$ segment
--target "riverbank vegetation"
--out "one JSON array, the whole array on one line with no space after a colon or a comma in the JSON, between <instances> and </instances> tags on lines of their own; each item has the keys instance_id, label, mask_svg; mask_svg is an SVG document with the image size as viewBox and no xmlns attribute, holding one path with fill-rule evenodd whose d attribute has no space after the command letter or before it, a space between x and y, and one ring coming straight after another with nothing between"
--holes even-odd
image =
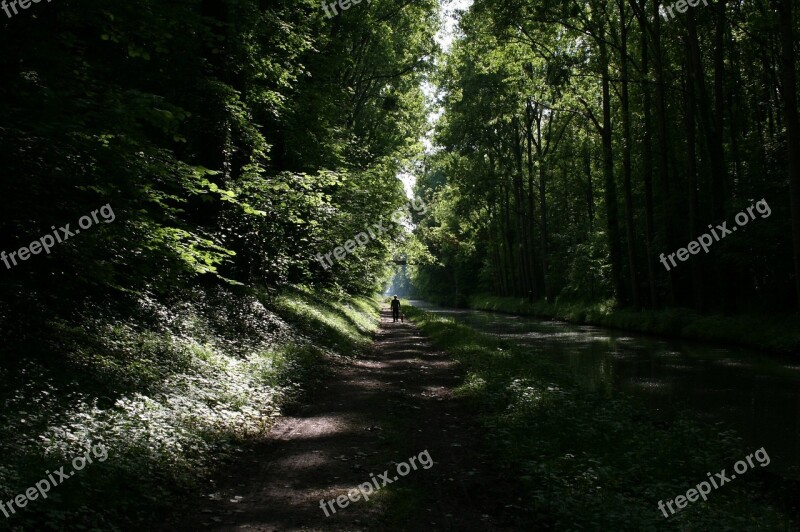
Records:
<instances>
[{"instance_id":1,"label":"riverbank vegetation","mask_svg":"<svg viewBox=\"0 0 800 532\"><path fill-rule=\"evenodd\" d=\"M469 298L467 305L474 309L533 316L541 318L561 320L569 323L595 325L655 335L744 346L759 350L795 354L800 353L800 321L796 315L788 314L778 316L745 314L733 316L701 314L690 309L678 308L637 311L614 308L613 301L592 303L570 302L564 303L557 300L552 303L544 301L532 302L517 298L506 298L488 295L476 295Z\"/></svg>"},{"instance_id":2,"label":"riverbank vegetation","mask_svg":"<svg viewBox=\"0 0 800 532\"><path fill-rule=\"evenodd\" d=\"M607 394L605 387L597 390L580 389L566 372L529 349L521 349L446 318L412 307L405 311L436 345L463 364L466 379L459 391L480 413L486 439L498 462L523 480L526 490L521 499L546 529L617 529L622 522L630 530L684 529L742 530L746 529L791 530L799 486L759 466L710 494L707 502L697 501L667 520L657 506L659 501L672 499L706 479L708 471L729 470L735 462L753 452L732 432L719 425L707 425L687 410L653 412L629 396Z\"/></svg>"}]
</instances>

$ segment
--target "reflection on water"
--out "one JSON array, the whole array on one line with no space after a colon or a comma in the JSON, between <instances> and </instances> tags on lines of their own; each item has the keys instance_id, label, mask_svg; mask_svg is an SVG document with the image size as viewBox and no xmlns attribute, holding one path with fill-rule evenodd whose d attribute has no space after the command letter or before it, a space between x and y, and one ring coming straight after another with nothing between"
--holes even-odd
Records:
<instances>
[{"instance_id":1,"label":"reflection on water","mask_svg":"<svg viewBox=\"0 0 800 532\"><path fill-rule=\"evenodd\" d=\"M414 305L455 319L483 332L492 334L529 349L531 356L545 357L566 368L583 387L634 394L655 409L668 409L673 406L686 406L700 413L710 422L720 421L736 429L754 449L765 447L773 459L771 470L800 478L800 367L797 360L740 348L722 348L701 344L661 339L619 331L495 313L438 307L415 300Z\"/></svg>"}]
</instances>

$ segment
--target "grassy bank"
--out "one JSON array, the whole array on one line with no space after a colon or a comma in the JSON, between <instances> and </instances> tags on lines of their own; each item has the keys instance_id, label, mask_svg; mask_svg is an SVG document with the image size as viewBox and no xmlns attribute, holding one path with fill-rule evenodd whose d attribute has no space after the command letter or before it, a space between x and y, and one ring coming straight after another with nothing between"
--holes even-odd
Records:
<instances>
[{"instance_id":1,"label":"grassy bank","mask_svg":"<svg viewBox=\"0 0 800 532\"><path fill-rule=\"evenodd\" d=\"M687 309L673 309L637 312L628 310L615 310L610 303L555 303L541 302L530 303L524 299L479 295L469 298L469 308L563 320L571 323L603 326L630 331L733 345L737 345L783 353L800 354L800 316L796 314L776 316L754 315L731 316L713 315L702 315Z\"/></svg>"},{"instance_id":2,"label":"grassy bank","mask_svg":"<svg viewBox=\"0 0 800 532\"><path fill-rule=\"evenodd\" d=\"M136 314L123 318L84 317L81 327L52 323L53 343L44 342L33 351L29 345L6 346L3 360L14 360L0 368L2 382L0 422L0 500L9 501L64 465L69 473L74 458L101 444L107 453L49 491L47 500L36 499L6 518L0 513L0 529L27 530L130 530L150 521L157 522L175 499L208 477L225 459L238 451L243 444L263 434L280 414L281 406L297 397L306 387L323 376L329 357L349 356L370 343L376 325L377 300L340 298L329 293L318 297L299 288L271 296L263 292L216 288L187 294L169 305L141 296Z\"/></svg>"},{"instance_id":3,"label":"grassy bank","mask_svg":"<svg viewBox=\"0 0 800 532\"><path fill-rule=\"evenodd\" d=\"M707 472L731 471L734 463L757 450L745 447L735 434L716 426L703 425L687 412L660 412L658 417L631 398L620 396L608 397L580 389L569 376L528 349L522 350L448 319L407 306L407 313L437 345L462 363L468 376L459 390L480 413L486 437L500 465L521 478L527 490L521 499L545 527L556 529L625 530L679 529L684 530L785 530L793 526L785 512L796 502L797 490L759 464L736 480L710 493L707 502L697 501L666 519L657 507L659 501L673 499L707 479Z\"/></svg>"}]
</instances>

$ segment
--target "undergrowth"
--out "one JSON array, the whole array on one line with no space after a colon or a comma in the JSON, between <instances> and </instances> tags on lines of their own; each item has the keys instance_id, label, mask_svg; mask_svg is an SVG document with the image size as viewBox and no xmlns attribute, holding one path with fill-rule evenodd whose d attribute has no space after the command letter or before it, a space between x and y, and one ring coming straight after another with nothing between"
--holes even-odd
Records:
<instances>
[{"instance_id":1,"label":"undergrowth","mask_svg":"<svg viewBox=\"0 0 800 532\"><path fill-rule=\"evenodd\" d=\"M369 343L376 327L376 300L366 298L344 299L295 287L273 297L265 292L217 289L189 293L169 306L145 295L138 300L138 313L125 319L86 315L79 319L80 327L55 322L51 327L59 349L44 343L33 353L24 345L6 346L0 373L2 383L0 419L0 500L9 501L63 465L67 465L92 445L102 444L107 450L107 460L93 463L51 490L47 500L35 500L9 517L0 514L0 529L25 530L121 530L158 520L176 498L208 477L216 466L241 448L241 444L264 434L280 414L281 407L325 373L325 357L350 356Z\"/></svg>"}]
</instances>

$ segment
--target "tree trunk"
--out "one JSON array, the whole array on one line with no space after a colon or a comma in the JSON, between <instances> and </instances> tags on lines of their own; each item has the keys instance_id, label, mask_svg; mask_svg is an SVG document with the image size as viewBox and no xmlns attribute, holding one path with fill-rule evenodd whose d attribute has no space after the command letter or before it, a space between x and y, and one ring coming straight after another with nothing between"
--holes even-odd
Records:
<instances>
[{"instance_id":1,"label":"tree trunk","mask_svg":"<svg viewBox=\"0 0 800 532\"><path fill-rule=\"evenodd\" d=\"M539 189L540 211L540 235L541 239L540 248L541 258L542 292L544 299L550 301L550 284L548 280L548 259L547 236L548 232L547 219L546 186L546 175L544 167L544 154L542 134L542 125L543 109L540 105L534 111L534 117L537 127L537 134L534 142L538 158ZM547 119L552 120L552 115Z\"/></svg>"},{"instance_id":2,"label":"tree trunk","mask_svg":"<svg viewBox=\"0 0 800 532\"><path fill-rule=\"evenodd\" d=\"M689 11L686 16L687 24L687 43L689 58L689 68L693 79L698 109L698 115L707 151L711 174L711 201L713 221L717 223L724 221L725 215L725 183L726 167L722 135L722 131L717 130L717 117L713 116L706 87L705 76L699 44L694 11ZM729 288L731 276L727 264L721 261L717 261L719 274L716 280L715 293L723 300L724 306L727 310L732 310L735 305L735 292Z\"/></svg>"},{"instance_id":3,"label":"tree trunk","mask_svg":"<svg viewBox=\"0 0 800 532\"><path fill-rule=\"evenodd\" d=\"M793 242L794 246L793 254L795 275L795 286L798 310L800 307L800 120L798 116L797 85L794 58L793 4L791 0L777 0L778 18L781 46L781 68L783 80L783 88L782 93L786 116L788 172L789 176Z\"/></svg>"},{"instance_id":4,"label":"tree trunk","mask_svg":"<svg viewBox=\"0 0 800 532\"><path fill-rule=\"evenodd\" d=\"M644 117L642 146L644 191L645 195L646 250L647 258L648 284L651 308L656 308L658 304L656 288L654 237L655 226L654 215L653 182L652 128L651 99L649 81L649 60L646 21L645 17L640 17L641 33L641 62L642 78L645 82L643 86L643 113ZM646 0L641 0L640 13L646 12Z\"/></svg>"},{"instance_id":5,"label":"tree trunk","mask_svg":"<svg viewBox=\"0 0 800 532\"><path fill-rule=\"evenodd\" d=\"M507 268L509 276L509 283L511 295L517 293L518 283L515 266L516 262L514 257L513 240L511 228L510 209L510 198L509 187L505 179L501 177L504 197L503 206L504 221L503 226L504 243L507 256Z\"/></svg>"},{"instance_id":6,"label":"tree trunk","mask_svg":"<svg viewBox=\"0 0 800 532\"><path fill-rule=\"evenodd\" d=\"M594 203L594 192L592 176L591 157L590 150L588 144L584 144L584 164L587 182L587 193L586 197L587 205L587 216L589 228L589 238L592 239L594 232L594 220L595 216ZM595 297L595 273L593 269L590 272L590 297L593 301Z\"/></svg>"},{"instance_id":7,"label":"tree trunk","mask_svg":"<svg viewBox=\"0 0 800 532\"><path fill-rule=\"evenodd\" d=\"M697 171L696 136L695 115L696 107L695 80L689 64L691 59L687 57L686 80L685 86L686 94L686 114L685 119L687 150L687 164L686 168L689 188L689 238L696 238L701 232L699 226L699 205ZM691 259L692 279L692 285L694 297L694 305L700 311L704 310L704 305L702 265L702 256L699 254Z\"/></svg>"},{"instance_id":8,"label":"tree trunk","mask_svg":"<svg viewBox=\"0 0 800 532\"><path fill-rule=\"evenodd\" d=\"M525 204L523 194L522 132L520 130L519 121L516 115L513 120L513 131L514 137L513 148L515 160L515 171L513 176L515 209L515 217L517 236L518 267L520 282L520 291L519 296L526 297L529 291L529 270L527 262L528 253L525 247L526 241L525 234L526 232L524 214Z\"/></svg>"},{"instance_id":9,"label":"tree trunk","mask_svg":"<svg viewBox=\"0 0 800 532\"><path fill-rule=\"evenodd\" d=\"M602 129L603 161L605 192L605 199L607 214L607 222L612 279L616 297L620 305L625 305L627 301L622 280L620 238L616 185L614 176L613 143L611 120L610 86L607 44L600 40L600 64L602 80L602 92L603 124Z\"/></svg>"},{"instance_id":10,"label":"tree trunk","mask_svg":"<svg viewBox=\"0 0 800 532\"><path fill-rule=\"evenodd\" d=\"M625 208L628 263L631 287L631 303L637 311L640 307L639 283L636 260L635 232L635 221L631 177L632 168L631 157L631 129L628 69L628 28L626 20L625 0L617 0L620 12L621 60L620 66L621 72L621 95L623 139L623 179Z\"/></svg>"},{"instance_id":11,"label":"tree trunk","mask_svg":"<svg viewBox=\"0 0 800 532\"><path fill-rule=\"evenodd\" d=\"M663 52L661 46L661 15L659 10L660 0L654 0L652 5L654 70L656 81L656 118L659 136L659 178L661 193L662 219L664 234L664 242L669 252L675 251L676 247L672 222L673 204L670 182L669 165L669 158L670 138L668 132L668 119L666 109L666 97L665 92L666 82L664 69ZM674 303L675 291L675 280L674 271L669 271L669 290L667 296L667 303Z\"/></svg>"},{"instance_id":12,"label":"tree trunk","mask_svg":"<svg viewBox=\"0 0 800 532\"><path fill-rule=\"evenodd\" d=\"M547 230L547 209L545 191L546 193L546 180L543 162L540 157L539 164L539 184L540 206L541 230L540 229L541 243L540 243L542 278L542 289L545 300L550 301L548 274L547 239L548 228Z\"/></svg>"},{"instance_id":13,"label":"tree trunk","mask_svg":"<svg viewBox=\"0 0 800 532\"><path fill-rule=\"evenodd\" d=\"M535 249L536 232L535 231L535 208L534 185L534 166L532 149L533 141L533 112L532 103L529 98L526 103L526 136L527 158L528 196L528 209L529 217L528 221L529 231L529 263L531 266L531 293L529 299L532 301L539 298L537 278L538 273L536 264Z\"/></svg>"}]
</instances>

